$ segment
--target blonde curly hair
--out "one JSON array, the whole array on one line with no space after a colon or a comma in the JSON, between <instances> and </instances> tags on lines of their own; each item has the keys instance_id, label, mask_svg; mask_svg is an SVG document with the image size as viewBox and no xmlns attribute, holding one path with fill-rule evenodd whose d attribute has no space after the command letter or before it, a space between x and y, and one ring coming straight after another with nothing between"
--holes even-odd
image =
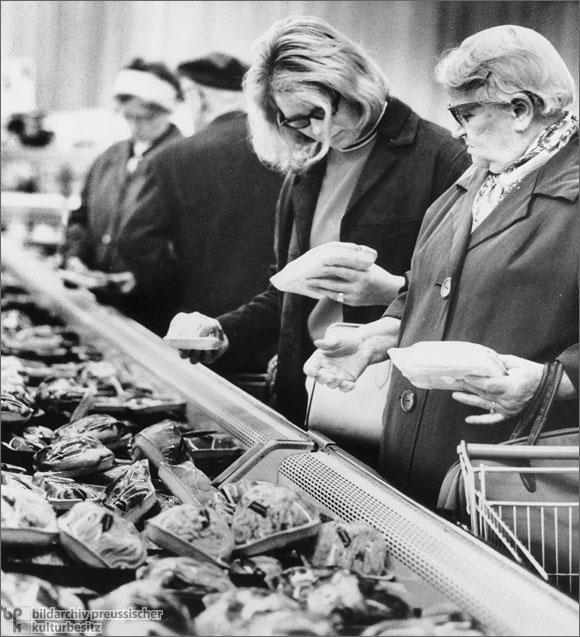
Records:
<instances>
[{"instance_id":1,"label":"blonde curly hair","mask_svg":"<svg viewBox=\"0 0 580 637\"><path fill-rule=\"evenodd\" d=\"M281 172L293 171L302 172L326 155L329 148L329 134L332 98L337 95L351 104L359 115L358 125L362 128L382 111L388 92L388 83L382 71L360 46L325 22L315 17L294 16L274 23L253 45L254 60L244 78L244 87L253 146L258 156L264 163ZM314 142L296 130L285 128L278 124L278 110L274 97L281 94L290 95L325 111L323 143Z\"/></svg>"}]
</instances>

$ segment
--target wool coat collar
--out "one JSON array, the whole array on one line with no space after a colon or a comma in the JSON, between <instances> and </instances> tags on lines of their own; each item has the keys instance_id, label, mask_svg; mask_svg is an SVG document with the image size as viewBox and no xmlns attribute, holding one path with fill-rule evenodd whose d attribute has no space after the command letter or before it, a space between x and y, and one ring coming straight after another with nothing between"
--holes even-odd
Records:
<instances>
[{"instance_id":1,"label":"wool coat collar","mask_svg":"<svg viewBox=\"0 0 580 637\"><path fill-rule=\"evenodd\" d=\"M579 197L578 170L578 136L576 135L566 146L539 169L524 177L515 190L502 200L488 217L471 234L471 218L466 209L470 211L476 194L488 173L485 169L474 166L470 167L456 183L456 188L466 196L466 207L454 208L453 217L454 238L452 252L461 252L465 243L469 241L469 249L505 231L528 216L536 196L543 196L566 199L573 201ZM571 154L576 156L576 162L569 161Z\"/></svg>"}]
</instances>

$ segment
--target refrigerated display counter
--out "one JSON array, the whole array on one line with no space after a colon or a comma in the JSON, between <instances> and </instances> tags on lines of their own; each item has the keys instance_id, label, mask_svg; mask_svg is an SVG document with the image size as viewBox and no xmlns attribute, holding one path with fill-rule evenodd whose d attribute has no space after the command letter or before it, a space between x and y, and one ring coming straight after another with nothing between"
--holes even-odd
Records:
<instances>
[{"instance_id":1,"label":"refrigerated display counter","mask_svg":"<svg viewBox=\"0 0 580 637\"><path fill-rule=\"evenodd\" d=\"M60 317L85 340L112 357L138 368L152 383L178 395L185 401L187 419L193 425L209 422L238 440L245 452L218 476L220 480L259 479L298 487L325 512L348 522L357 520L366 521L385 535L390 553L390 568L423 605L449 601L473 617L487 635L578 635L579 606L574 600L496 551L462 528L451 524L391 487L375 472L325 436L300 429L258 400L201 365L192 365L183 359L160 338L110 308L98 304L87 290L67 288L42 258L9 237L2 236L2 270L15 277L39 305Z\"/></svg>"}]
</instances>

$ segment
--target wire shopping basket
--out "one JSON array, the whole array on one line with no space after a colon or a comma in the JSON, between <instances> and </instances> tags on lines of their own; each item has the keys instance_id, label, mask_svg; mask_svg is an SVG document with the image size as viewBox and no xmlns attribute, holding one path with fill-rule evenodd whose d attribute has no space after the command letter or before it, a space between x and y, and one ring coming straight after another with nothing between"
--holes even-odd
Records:
<instances>
[{"instance_id":1,"label":"wire shopping basket","mask_svg":"<svg viewBox=\"0 0 580 637\"><path fill-rule=\"evenodd\" d=\"M519 446L462 443L457 447L465 492L467 511L473 533L503 553L510 556L521 565L534 571L545 580L567 593L578 593L579 565L578 547L579 542L578 464L579 447L547 446Z\"/></svg>"}]
</instances>

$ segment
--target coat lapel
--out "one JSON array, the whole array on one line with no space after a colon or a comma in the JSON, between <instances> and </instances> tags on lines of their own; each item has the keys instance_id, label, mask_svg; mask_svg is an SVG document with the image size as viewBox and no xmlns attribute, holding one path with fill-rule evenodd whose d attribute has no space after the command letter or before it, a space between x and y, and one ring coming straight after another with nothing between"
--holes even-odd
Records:
<instances>
[{"instance_id":1,"label":"coat lapel","mask_svg":"<svg viewBox=\"0 0 580 637\"><path fill-rule=\"evenodd\" d=\"M305 174L296 178L292 196L294 211L294 220L299 247L301 252L307 251L310 246L310 234L313 218L320 189L326 166L326 161L324 160L314 166Z\"/></svg>"},{"instance_id":2,"label":"coat lapel","mask_svg":"<svg viewBox=\"0 0 580 637\"><path fill-rule=\"evenodd\" d=\"M369 191L371 187L385 175L395 161L395 156L391 150L387 146L376 143L368 158L360 178L355 186L348 205L347 212Z\"/></svg>"},{"instance_id":3,"label":"coat lapel","mask_svg":"<svg viewBox=\"0 0 580 637\"><path fill-rule=\"evenodd\" d=\"M122 197L127 179L127 164L132 153L132 145L130 140L125 140L118 149L115 157L111 159L111 163L110 166L112 171L116 194L114 195L119 202Z\"/></svg>"},{"instance_id":4,"label":"coat lapel","mask_svg":"<svg viewBox=\"0 0 580 637\"><path fill-rule=\"evenodd\" d=\"M537 175L538 174L531 174L524 178L517 188L511 192L501 201L487 218L477 227L473 233L470 249L493 237L505 231L519 220L527 216Z\"/></svg>"},{"instance_id":5,"label":"coat lapel","mask_svg":"<svg viewBox=\"0 0 580 637\"><path fill-rule=\"evenodd\" d=\"M364 195L379 180L386 174L397 158L390 148L412 143L416 136L419 119L410 108L396 98L389 98L388 106L379 125L377 139L366 163L360 178L355 187L348 206L347 213Z\"/></svg>"},{"instance_id":6,"label":"coat lapel","mask_svg":"<svg viewBox=\"0 0 580 637\"><path fill-rule=\"evenodd\" d=\"M514 224L528 215L535 194L568 199L572 201L578 197L578 160L569 172L562 174L563 166L571 164L567 158L568 154L573 153L577 158L578 140L577 136L541 168L524 177L517 187L505 197L473 233L470 248L475 246L505 231Z\"/></svg>"},{"instance_id":7,"label":"coat lapel","mask_svg":"<svg viewBox=\"0 0 580 637\"><path fill-rule=\"evenodd\" d=\"M486 177L486 173L477 169L472 167L457 181L456 188L465 190L463 205L456 206L452 206L451 213L451 221L453 230L451 247L449 255L449 271L453 273L453 276L457 276L459 269L462 265L471 237L472 214L471 213L473 202L476 194Z\"/></svg>"}]
</instances>

